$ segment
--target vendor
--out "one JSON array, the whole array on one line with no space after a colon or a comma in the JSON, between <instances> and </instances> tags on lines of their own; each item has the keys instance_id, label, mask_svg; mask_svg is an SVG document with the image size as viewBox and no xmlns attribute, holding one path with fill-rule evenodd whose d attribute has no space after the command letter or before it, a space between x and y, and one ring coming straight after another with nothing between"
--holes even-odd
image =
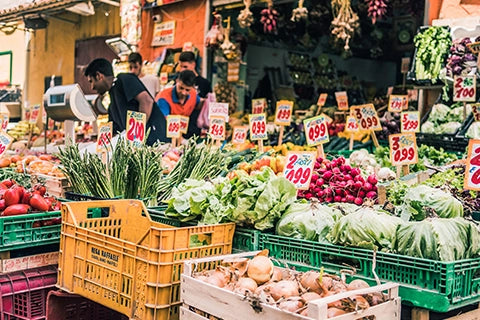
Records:
<instances>
[{"instance_id":1,"label":"vendor","mask_svg":"<svg viewBox=\"0 0 480 320\"><path fill-rule=\"evenodd\" d=\"M126 129L127 110L141 112L146 114L146 131L150 130L146 143L151 145L158 141L166 142L166 119L145 87L136 75L129 73L121 73L114 77L111 63L107 59L99 58L92 61L85 70L84 74L87 78L93 90L103 96L108 92L111 100L108 110L109 120L113 122L113 133L125 131Z\"/></svg>"},{"instance_id":2,"label":"vendor","mask_svg":"<svg viewBox=\"0 0 480 320\"><path fill-rule=\"evenodd\" d=\"M129 68L130 72L138 76L138 77L145 86L149 92L152 97L155 97L160 90L160 83L158 77L150 74L145 74L142 70L142 66L143 62L142 57L139 53L135 52L130 54L128 58Z\"/></svg>"}]
</instances>

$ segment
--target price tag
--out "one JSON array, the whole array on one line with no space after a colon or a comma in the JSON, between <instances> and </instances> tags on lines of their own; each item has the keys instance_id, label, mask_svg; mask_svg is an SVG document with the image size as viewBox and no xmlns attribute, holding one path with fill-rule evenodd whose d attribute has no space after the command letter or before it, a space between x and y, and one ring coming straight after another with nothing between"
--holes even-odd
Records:
<instances>
[{"instance_id":1,"label":"price tag","mask_svg":"<svg viewBox=\"0 0 480 320\"><path fill-rule=\"evenodd\" d=\"M338 110L345 111L349 109L347 92L346 91L342 91L340 92L335 92L336 101L337 101Z\"/></svg>"},{"instance_id":2,"label":"price tag","mask_svg":"<svg viewBox=\"0 0 480 320\"><path fill-rule=\"evenodd\" d=\"M317 99L317 104L319 107L323 107L325 105L328 95L327 93L322 93L321 95L320 93L318 100Z\"/></svg>"},{"instance_id":3,"label":"price tag","mask_svg":"<svg viewBox=\"0 0 480 320\"><path fill-rule=\"evenodd\" d=\"M186 51L194 52L193 51L193 43L191 42L186 42L183 45L183 49L181 50L185 52Z\"/></svg>"},{"instance_id":4,"label":"price tag","mask_svg":"<svg viewBox=\"0 0 480 320\"><path fill-rule=\"evenodd\" d=\"M168 115L166 121L167 119L167 138L180 138L181 136L181 129L180 131L181 125L181 120L179 115Z\"/></svg>"},{"instance_id":5,"label":"price tag","mask_svg":"<svg viewBox=\"0 0 480 320\"><path fill-rule=\"evenodd\" d=\"M323 116L318 116L304 120L304 127L307 143L307 145L311 146L315 146L329 142L329 137L327 123Z\"/></svg>"},{"instance_id":6,"label":"price tag","mask_svg":"<svg viewBox=\"0 0 480 320\"><path fill-rule=\"evenodd\" d=\"M3 132L1 132L0 135L0 157L9 149L10 145L13 141L13 138L9 136L9 135Z\"/></svg>"},{"instance_id":7,"label":"price tag","mask_svg":"<svg viewBox=\"0 0 480 320\"><path fill-rule=\"evenodd\" d=\"M180 131L182 134L186 134L188 132L189 118L190 117L184 116L179 116L180 118Z\"/></svg>"},{"instance_id":8,"label":"price tag","mask_svg":"<svg viewBox=\"0 0 480 320\"><path fill-rule=\"evenodd\" d=\"M229 105L230 104L226 103L211 102L210 104L209 102L209 117L218 116L220 116L224 117L226 122L230 121L228 120L229 115Z\"/></svg>"},{"instance_id":9,"label":"price tag","mask_svg":"<svg viewBox=\"0 0 480 320\"><path fill-rule=\"evenodd\" d=\"M418 111L414 111L416 112L402 112L401 117L401 131L402 133L407 132L419 132L420 130L420 115Z\"/></svg>"},{"instance_id":10,"label":"price tag","mask_svg":"<svg viewBox=\"0 0 480 320\"><path fill-rule=\"evenodd\" d=\"M472 111L474 119L475 122L480 121L480 103L476 103L478 104L472 104Z\"/></svg>"},{"instance_id":11,"label":"price tag","mask_svg":"<svg viewBox=\"0 0 480 320\"><path fill-rule=\"evenodd\" d=\"M314 166L316 159L316 152L288 152L287 155L286 163L283 174L285 178L294 184L296 188L302 190L306 190L309 188L310 182L312 175Z\"/></svg>"},{"instance_id":12,"label":"price tag","mask_svg":"<svg viewBox=\"0 0 480 320\"><path fill-rule=\"evenodd\" d=\"M468 154L465 172L464 185L464 189L469 190L473 190L480 191L480 140L470 139L468 149Z\"/></svg>"},{"instance_id":13,"label":"price tag","mask_svg":"<svg viewBox=\"0 0 480 320\"><path fill-rule=\"evenodd\" d=\"M2 131L6 131L7 128L9 123L9 114L7 113L2 113L0 114L2 122L1 123L1 129Z\"/></svg>"},{"instance_id":14,"label":"price tag","mask_svg":"<svg viewBox=\"0 0 480 320\"><path fill-rule=\"evenodd\" d=\"M260 114L265 112L267 104L265 98L260 98L262 99L253 99L252 102L252 114Z\"/></svg>"},{"instance_id":15,"label":"price tag","mask_svg":"<svg viewBox=\"0 0 480 320\"><path fill-rule=\"evenodd\" d=\"M390 112L394 112L399 113L403 111L404 110L408 110L408 96L406 95L390 95L389 99L388 110Z\"/></svg>"},{"instance_id":16,"label":"price tag","mask_svg":"<svg viewBox=\"0 0 480 320\"><path fill-rule=\"evenodd\" d=\"M168 74L167 72L164 72L160 73L160 84L162 85L166 85L168 82Z\"/></svg>"},{"instance_id":17,"label":"price tag","mask_svg":"<svg viewBox=\"0 0 480 320\"><path fill-rule=\"evenodd\" d=\"M98 127L98 136L96 148L97 153L105 152L109 152L113 149L112 148L111 144L113 127L112 122L107 122L109 123L101 123Z\"/></svg>"},{"instance_id":18,"label":"price tag","mask_svg":"<svg viewBox=\"0 0 480 320\"><path fill-rule=\"evenodd\" d=\"M476 98L476 76L454 76L454 94L453 101L475 102Z\"/></svg>"},{"instance_id":19,"label":"price tag","mask_svg":"<svg viewBox=\"0 0 480 320\"><path fill-rule=\"evenodd\" d=\"M212 116L214 117L210 117L210 124L209 133L213 140L224 140L225 138L225 130L226 132L225 123L225 118L221 116Z\"/></svg>"},{"instance_id":20,"label":"price tag","mask_svg":"<svg viewBox=\"0 0 480 320\"><path fill-rule=\"evenodd\" d=\"M292 101L283 100L279 100L277 104L274 123L281 126L289 126L291 122L292 117L293 103Z\"/></svg>"},{"instance_id":21,"label":"price tag","mask_svg":"<svg viewBox=\"0 0 480 320\"><path fill-rule=\"evenodd\" d=\"M328 124L329 124L333 123L333 119L329 117L329 116L324 113L320 114L320 116L324 117L327 123Z\"/></svg>"},{"instance_id":22,"label":"price tag","mask_svg":"<svg viewBox=\"0 0 480 320\"><path fill-rule=\"evenodd\" d=\"M399 134L392 134L389 136L390 154L390 160L393 166L401 166L405 165L414 164L418 162L418 155L416 142L416 138L414 133L403 133Z\"/></svg>"},{"instance_id":23,"label":"price tag","mask_svg":"<svg viewBox=\"0 0 480 320\"><path fill-rule=\"evenodd\" d=\"M139 145L143 143L145 138L146 114L144 113L127 110L127 125L126 129L127 135L126 133L127 140L135 145Z\"/></svg>"},{"instance_id":24,"label":"price tag","mask_svg":"<svg viewBox=\"0 0 480 320\"><path fill-rule=\"evenodd\" d=\"M40 105L35 105L31 107L30 112L30 116L29 121L31 124L35 124L36 123L40 113Z\"/></svg>"},{"instance_id":25,"label":"price tag","mask_svg":"<svg viewBox=\"0 0 480 320\"><path fill-rule=\"evenodd\" d=\"M367 105L352 106L351 111L351 115L353 115L356 119L359 124L359 128L362 130L382 130L381 124L376 111L373 104L365 104Z\"/></svg>"},{"instance_id":26,"label":"price tag","mask_svg":"<svg viewBox=\"0 0 480 320\"><path fill-rule=\"evenodd\" d=\"M358 123L354 116L347 116L346 122L345 131L351 133L358 132L359 130L359 128Z\"/></svg>"},{"instance_id":27,"label":"price tag","mask_svg":"<svg viewBox=\"0 0 480 320\"><path fill-rule=\"evenodd\" d=\"M263 114L251 115L249 115L249 124L250 138L252 141L255 140L262 140L267 139L266 120L266 115L264 112Z\"/></svg>"},{"instance_id":28,"label":"price tag","mask_svg":"<svg viewBox=\"0 0 480 320\"><path fill-rule=\"evenodd\" d=\"M233 144L241 144L245 143L248 132L248 127L244 126L238 126L233 128L232 141Z\"/></svg>"},{"instance_id":29,"label":"price tag","mask_svg":"<svg viewBox=\"0 0 480 320\"><path fill-rule=\"evenodd\" d=\"M411 61L409 57L405 57L401 59L401 73L408 73L410 65L410 61Z\"/></svg>"}]
</instances>

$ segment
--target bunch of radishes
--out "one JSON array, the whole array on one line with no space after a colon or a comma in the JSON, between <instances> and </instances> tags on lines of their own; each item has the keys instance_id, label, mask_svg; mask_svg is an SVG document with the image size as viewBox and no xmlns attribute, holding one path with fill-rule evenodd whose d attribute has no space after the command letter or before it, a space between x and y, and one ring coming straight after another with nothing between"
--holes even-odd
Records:
<instances>
[{"instance_id":1,"label":"bunch of radishes","mask_svg":"<svg viewBox=\"0 0 480 320\"><path fill-rule=\"evenodd\" d=\"M374 173L366 178L363 177L359 168L347 165L344 157L340 157L330 161L322 158L318 158L314 166L314 170L310 184L309 190L299 192L299 196L307 199L316 198L321 202L325 202L329 203L336 202L341 202L354 203L361 206L366 198L374 200L377 198L377 179Z\"/></svg>"},{"instance_id":2,"label":"bunch of radishes","mask_svg":"<svg viewBox=\"0 0 480 320\"><path fill-rule=\"evenodd\" d=\"M379 20L383 18L386 14L387 10L387 5L386 0L366 0L366 2L368 6L368 15L372 20L372 24L376 23L377 19Z\"/></svg>"},{"instance_id":3,"label":"bunch of radishes","mask_svg":"<svg viewBox=\"0 0 480 320\"><path fill-rule=\"evenodd\" d=\"M277 23L279 15L277 11L278 10L273 9L273 3L270 1L267 8L263 9L260 14L261 14L261 18L260 21L263 25L264 29L264 33L271 34L277 34Z\"/></svg>"}]
</instances>

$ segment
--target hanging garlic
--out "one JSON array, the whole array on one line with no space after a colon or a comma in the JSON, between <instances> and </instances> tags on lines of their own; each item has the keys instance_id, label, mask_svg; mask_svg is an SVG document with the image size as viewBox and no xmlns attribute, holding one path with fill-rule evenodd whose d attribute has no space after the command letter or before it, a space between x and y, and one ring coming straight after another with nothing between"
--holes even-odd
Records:
<instances>
[{"instance_id":1,"label":"hanging garlic","mask_svg":"<svg viewBox=\"0 0 480 320\"><path fill-rule=\"evenodd\" d=\"M250 10L251 2L251 0L244 0L245 9L241 10L239 15L237 18L240 27L243 28L247 28L251 26L253 24L254 20L253 14Z\"/></svg>"},{"instance_id":2,"label":"hanging garlic","mask_svg":"<svg viewBox=\"0 0 480 320\"><path fill-rule=\"evenodd\" d=\"M217 47L223 42L224 38L224 33L222 23L221 24L222 19L221 15L216 13L213 13L214 17L214 20L211 28L207 33L205 40L207 48L208 47L215 48Z\"/></svg>"},{"instance_id":3,"label":"hanging garlic","mask_svg":"<svg viewBox=\"0 0 480 320\"><path fill-rule=\"evenodd\" d=\"M298 5L298 7L293 10L292 13L291 21L294 22L298 22L302 20L306 20L308 17L308 12L307 8L303 7L304 0L299 0Z\"/></svg>"},{"instance_id":4,"label":"hanging garlic","mask_svg":"<svg viewBox=\"0 0 480 320\"><path fill-rule=\"evenodd\" d=\"M230 40L230 36L231 24L230 17L228 17L227 22L227 27L225 30L225 39L221 46L220 47L222 50L227 60L232 60L238 57L238 53L236 50L236 46Z\"/></svg>"},{"instance_id":5,"label":"hanging garlic","mask_svg":"<svg viewBox=\"0 0 480 320\"><path fill-rule=\"evenodd\" d=\"M350 0L332 0L332 9L334 18L331 24L332 34L336 36L335 41L344 45L344 51L350 51L349 43L351 38L359 27L359 19L357 14L353 11L351 7Z\"/></svg>"}]
</instances>

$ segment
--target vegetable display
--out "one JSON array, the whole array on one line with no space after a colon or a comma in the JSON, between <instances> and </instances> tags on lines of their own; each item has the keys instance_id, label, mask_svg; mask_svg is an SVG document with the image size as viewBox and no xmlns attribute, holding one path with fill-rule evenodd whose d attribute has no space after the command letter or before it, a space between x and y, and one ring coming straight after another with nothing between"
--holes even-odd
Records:
<instances>
[{"instance_id":1,"label":"vegetable display","mask_svg":"<svg viewBox=\"0 0 480 320\"><path fill-rule=\"evenodd\" d=\"M469 38L463 38L454 40L450 48L450 55L448 58L446 67L447 71L447 75L453 78L453 76L465 75L469 75L474 67L476 66L477 58L470 49L467 45L473 41ZM480 40L480 37L477 37L474 42Z\"/></svg>"},{"instance_id":2,"label":"vegetable display","mask_svg":"<svg viewBox=\"0 0 480 320\"><path fill-rule=\"evenodd\" d=\"M456 103L450 106L450 107L442 103L438 103L432 106L428 119L421 125L421 132L425 133L438 134L454 134L461 126L464 121L464 108L462 103ZM471 106L472 105L468 104L466 110L466 116L468 117L471 113Z\"/></svg>"}]
</instances>

